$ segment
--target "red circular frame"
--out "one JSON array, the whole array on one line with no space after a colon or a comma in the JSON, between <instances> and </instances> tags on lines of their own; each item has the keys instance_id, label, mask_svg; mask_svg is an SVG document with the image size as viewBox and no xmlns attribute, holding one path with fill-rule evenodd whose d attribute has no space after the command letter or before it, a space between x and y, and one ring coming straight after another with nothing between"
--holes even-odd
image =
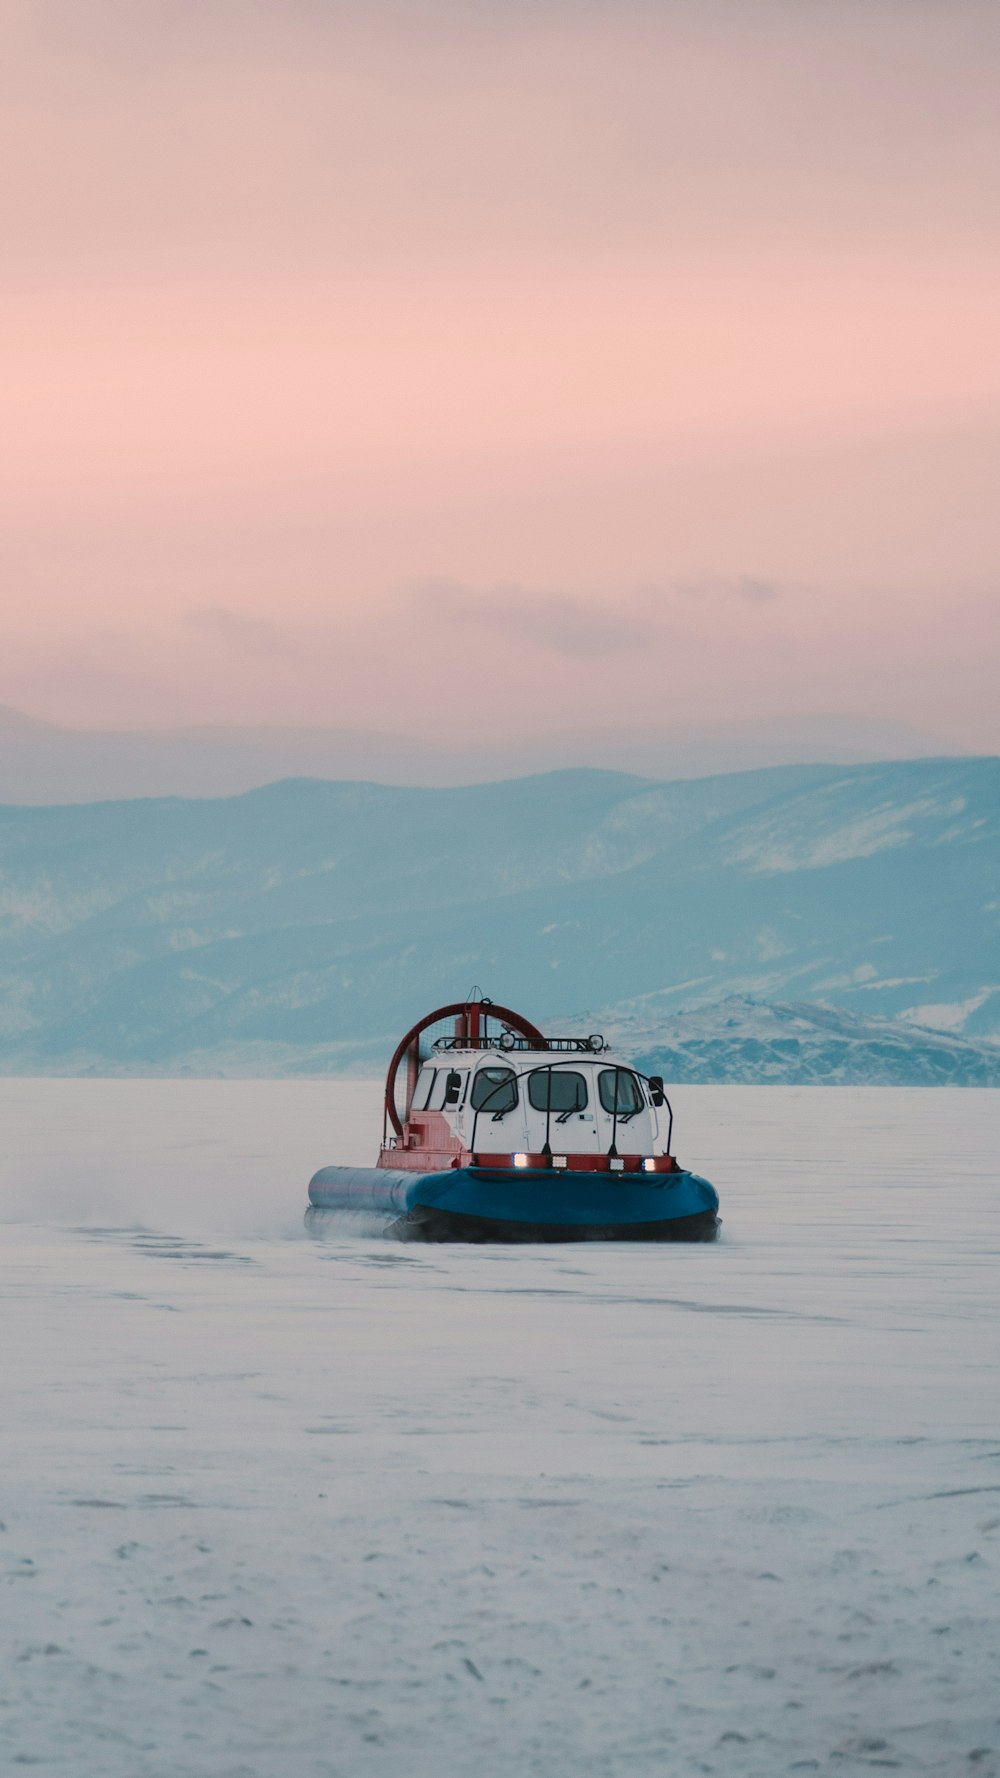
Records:
<instances>
[{"instance_id":1,"label":"red circular frame","mask_svg":"<svg viewBox=\"0 0 1000 1778\"><path fill-rule=\"evenodd\" d=\"M491 1002L464 1002L448 1004L428 1014L411 1028L400 1042L390 1062L386 1078L385 1097L386 1114L397 1136L403 1135L403 1124L395 1105L395 1085L399 1068L409 1048L426 1028L442 1019L467 1013L476 1007L483 1017L496 1018L537 1047L546 1048L546 1038L530 1021L509 1009Z\"/></svg>"}]
</instances>

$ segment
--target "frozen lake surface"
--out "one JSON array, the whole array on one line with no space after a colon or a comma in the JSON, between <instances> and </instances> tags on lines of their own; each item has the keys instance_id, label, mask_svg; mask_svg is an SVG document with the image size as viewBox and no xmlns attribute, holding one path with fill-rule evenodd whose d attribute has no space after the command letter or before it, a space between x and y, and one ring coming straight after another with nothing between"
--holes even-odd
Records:
<instances>
[{"instance_id":1,"label":"frozen lake surface","mask_svg":"<svg viewBox=\"0 0 1000 1778\"><path fill-rule=\"evenodd\" d=\"M81 1778L428 1778L433 1774L567 1778L899 1772L992 1778L1000 1772L1000 1093L982 1091L690 1088L675 1093L680 1157L719 1185L725 1227L717 1246L426 1249L397 1246L340 1223L321 1241L303 1230L306 1180L325 1161L371 1162L380 1120L374 1083L0 1081L2 1453L0 1770L36 1767Z\"/></svg>"}]
</instances>

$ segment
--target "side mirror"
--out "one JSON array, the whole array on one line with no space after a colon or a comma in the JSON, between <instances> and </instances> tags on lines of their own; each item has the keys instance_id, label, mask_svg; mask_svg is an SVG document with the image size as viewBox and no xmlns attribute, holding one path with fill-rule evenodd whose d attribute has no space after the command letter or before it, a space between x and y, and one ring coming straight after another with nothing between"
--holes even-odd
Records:
<instances>
[{"instance_id":1,"label":"side mirror","mask_svg":"<svg viewBox=\"0 0 1000 1778\"><path fill-rule=\"evenodd\" d=\"M649 1092L652 1105L658 1108L664 1104L665 1098L664 1083L662 1077L656 1076L650 1076L648 1082Z\"/></svg>"},{"instance_id":2,"label":"side mirror","mask_svg":"<svg viewBox=\"0 0 1000 1778\"><path fill-rule=\"evenodd\" d=\"M445 1088L444 1102L445 1106L453 1106L459 1102L461 1091L461 1074L456 1070L450 1070L447 1076Z\"/></svg>"}]
</instances>

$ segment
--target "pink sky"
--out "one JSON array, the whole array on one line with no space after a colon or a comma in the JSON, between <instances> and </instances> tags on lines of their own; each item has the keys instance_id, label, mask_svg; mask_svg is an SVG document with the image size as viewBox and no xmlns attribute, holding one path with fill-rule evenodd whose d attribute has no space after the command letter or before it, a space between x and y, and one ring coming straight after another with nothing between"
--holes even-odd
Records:
<instances>
[{"instance_id":1,"label":"pink sky","mask_svg":"<svg viewBox=\"0 0 1000 1778\"><path fill-rule=\"evenodd\" d=\"M991 0L800 0L428 5L208 0L196 7L100 0L6 0L0 91L5 178L0 195L0 352L4 362L0 492L0 700L55 719L93 724L270 721L445 731L481 712L487 686L496 727L708 721L813 711L889 715L975 749L1000 749L1000 11Z\"/></svg>"}]
</instances>

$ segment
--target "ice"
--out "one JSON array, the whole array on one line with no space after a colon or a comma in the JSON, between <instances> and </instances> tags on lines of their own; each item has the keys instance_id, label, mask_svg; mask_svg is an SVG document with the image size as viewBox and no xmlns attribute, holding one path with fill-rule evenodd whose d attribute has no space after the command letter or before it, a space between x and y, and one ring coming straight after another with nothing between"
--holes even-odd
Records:
<instances>
[{"instance_id":1,"label":"ice","mask_svg":"<svg viewBox=\"0 0 1000 1778\"><path fill-rule=\"evenodd\" d=\"M692 1087L676 1091L680 1157L719 1185L725 1226L717 1246L412 1249L335 1220L321 1241L303 1229L306 1180L325 1161L369 1162L381 1127L374 1082L0 1081L0 1176L3 1192L0 1771L32 1767L89 1778L427 1778L432 1774L761 1778L787 1772L1000 1773L1000 1464L998 1311L1000 1092Z\"/></svg>"}]
</instances>

